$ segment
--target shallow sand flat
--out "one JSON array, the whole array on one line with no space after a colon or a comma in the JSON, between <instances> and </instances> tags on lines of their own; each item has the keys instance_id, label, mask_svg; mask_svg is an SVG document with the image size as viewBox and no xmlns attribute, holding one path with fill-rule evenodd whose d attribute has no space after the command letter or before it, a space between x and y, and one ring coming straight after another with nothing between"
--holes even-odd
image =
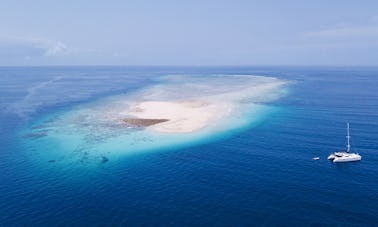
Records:
<instances>
[{"instance_id":1,"label":"shallow sand flat","mask_svg":"<svg viewBox=\"0 0 378 227\"><path fill-rule=\"evenodd\" d=\"M191 100L187 101L170 102L162 101L149 101L133 104L127 112L127 114L140 119L167 119L168 121L153 125L150 128L156 131L170 133L183 133L192 132L203 128L212 122L213 122L228 114L231 110L231 104L218 102L216 103L211 103L207 101L195 100Z\"/></svg>"},{"instance_id":2,"label":"shallow sand flat","mask_svg":"<svg viewBox=\"0 0 378 227\"><path fill-rule=\"evenodd\" d=\"M239 76L227 76L192 76L172 77L157 79L156 83L144 86L137 90L133 90L128 93L108 97L80 105L67 111L63 111L50 116L42 121L32 125L37 128L29 130L27 134L28 140L36 142L36 150L40 149L38 144L42 141L50 147L55 146L58 142L63 155L71 155L85 161L91 156L104 162L101 157L106 153L107 157L111 155L117 156L124 153L188 146L198 143L205 143L223 138L223 135L230 135L263 119L270 111L269 103L285 95L285 81L267 77ZM41 146L41 154L46 148ZM47 159L55 160L55 157Z\"/></svg>"}]
</instances>

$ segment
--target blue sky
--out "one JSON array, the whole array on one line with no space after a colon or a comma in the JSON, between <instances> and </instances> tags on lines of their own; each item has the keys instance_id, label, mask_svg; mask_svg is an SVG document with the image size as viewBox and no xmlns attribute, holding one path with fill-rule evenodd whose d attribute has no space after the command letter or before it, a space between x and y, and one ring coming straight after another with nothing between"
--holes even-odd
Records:
<instances>
[{"instance_id":1,"label":"blue sky","mask_svg":"<svg viewBox=\"0 0 378 227\"><path fill-rule=\"evenodd\" d=\"M0 65L378 65L378 1L365 0L361 1L343 0L323 1L289 0L243 1L239 0L227 1L198 1L194 0L188 1L145 0L133 1L89 1L72 0L60 1L48 0L18 1L2 0L0 4Z\"/></svg>"}]
</instances>

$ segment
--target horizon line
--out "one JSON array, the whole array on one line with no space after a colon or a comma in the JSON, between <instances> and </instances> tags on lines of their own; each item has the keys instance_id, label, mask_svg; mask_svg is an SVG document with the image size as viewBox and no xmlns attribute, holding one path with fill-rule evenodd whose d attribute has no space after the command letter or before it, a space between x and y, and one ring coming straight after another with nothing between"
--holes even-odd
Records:
<instances>
[{"instance_id":1,"label":"horizon line","mask_svg":"<svg viewBox=\"0 0 378 227\"><path fill-rule=\"evenodd\" d=\"M97 64L99 65L93 64L56 64L54 65L0 65L1 68L12 67L68 67L183 67L181 68L188 67L216 67L378 67L378 65L363 65L359 64L353 65L342 65L334 64L336 65L320 64L313 64L315 65L307 64L282 64L284 65L276 64L271 64L249 65L168 65L160 64L162 65L144 64L131 65L123 64Z\"/></svg>"}]
</instances>

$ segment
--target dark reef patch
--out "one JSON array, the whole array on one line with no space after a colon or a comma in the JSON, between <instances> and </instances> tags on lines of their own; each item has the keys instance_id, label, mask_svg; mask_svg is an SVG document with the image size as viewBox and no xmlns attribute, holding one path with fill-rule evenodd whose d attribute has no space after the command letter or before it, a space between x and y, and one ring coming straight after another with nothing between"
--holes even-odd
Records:
<instances>
[{"instance_id":1,"label":"dark reef patch","mask_svg":"<svg viewBox=\"0 0 378 227\"><path fill-rule=\"evenodd\" d=\"M152 119L134 118L126 118L128 119L123 119L123 122L126 123L127 126L136 127L146 127L161 123L169 121L168 119Z\"/></svg>"}]
</instances>

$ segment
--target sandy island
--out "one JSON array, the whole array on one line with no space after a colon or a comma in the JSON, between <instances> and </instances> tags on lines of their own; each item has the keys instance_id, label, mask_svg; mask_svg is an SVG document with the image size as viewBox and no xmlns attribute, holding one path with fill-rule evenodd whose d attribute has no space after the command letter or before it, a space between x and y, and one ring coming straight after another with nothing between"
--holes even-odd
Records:
<instances>
[{"instance_id":1,"label":"sandy island","mask_svg":"<svg viewBox=\"0 0 378 227\"><path fill-rule=\"evenodd\" d=\"M186 133L195 131L203 128L209 124L209 123L221 118L232 110L230 103L213 103L206 101L191 100L189 101L168 102L166 101L149 101L132 104L128 111L122 114L133 117L123 118L124 123L131 126L144 127L148 127L158 132L173 133Z\"/></svg>"},{"instance_id":2,"label":"sandy island","mask_svg":"<svg viewBox=\"0 0 378 227\"><path fill-rule=\"evenodd\" d=\"M140 96L133 100L148 100L142 101L127 102L127 109L122 109L117 116L121 118L124 125L134 127L144 127L158 132L171 133L189 133L206 128L220 125L232 114L239 113L239 108L247 108L244 103L262 103L277 99L283 94L281 89L287 82L279 79L266 77L227 76L227 77L216 76L202 80L197 78L188 82L184 82L186 78L181 78L180 83L176 83L164 85L158 85L141 92Z\"/></svg>"}]
</instances>

